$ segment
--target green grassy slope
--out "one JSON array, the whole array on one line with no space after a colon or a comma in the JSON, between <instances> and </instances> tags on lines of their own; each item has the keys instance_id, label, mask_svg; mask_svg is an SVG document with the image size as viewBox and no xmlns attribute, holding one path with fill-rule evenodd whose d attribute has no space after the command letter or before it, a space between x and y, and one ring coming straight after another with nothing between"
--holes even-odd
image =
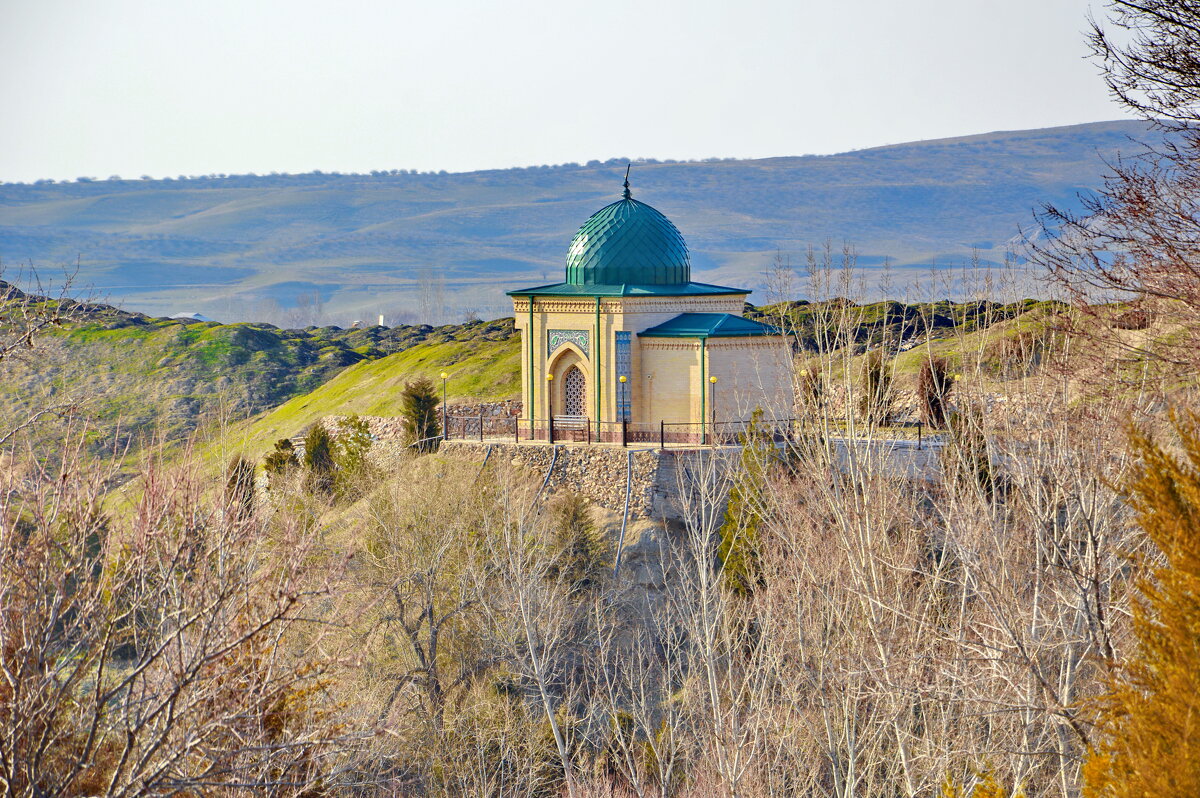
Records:
<instances>
[{"instance_id":1,"label":"green grassy slope","mask_svg":"<svg viewBox=\"0 0 1200 798\"><path fill-rule=\"evenodd\" d=\"M6 364L0 382L0 426L40 405L77 400L98 441L126 442L157 432L170 440L185 435L206 415L223 414L237 419L314 389L345 367L364 358L344 345L329 344L309 336L250 325L181 324L150 320L144 323L115 327L98 321L53 331L42 338L31 356Z\"/></svg>"},{"instance_id":2,"label":"green grassy slope","mask_svg":"<svg viewBox=\"0 0 1200 798\"><path fill-rule=\"evenodd\" d=\"M278 438L295 436L312 423L325 416L352 414L383 416L400 416L399 395L405 383L419 377L427 377L440 384L439 372L448 371L447 391L449 399L492 400L516 398L520 390L520 340L513 337L495 341L425 343L381 359L352 366L309 394L297 397L276 408L231 429L221 442L222 449L238 449L252 456L261 455Z\"/></svg>"},{"instance_id":3,"label":"green grassy slope","mask_svg":"<svg viewBox=\"0 0 1200 798\"><path fill-rule=\"evenodd\" d=\"M177 441L205 423L238 421L313 391L347 368L426 345L446 347L445 361L453 360L450 350L471 354L514 339L512 319L440 327L414 326L352 330L329 328L282 330L269 325L200 323L148 317L101 305L78 305L72 322L39 335L34 348L0 362L0 429L9 429L41 407L76 402L98 448L137 446L153 435ZM46 302L43 298L17 295L12 302ZM484 373L482 381L504 383L498 376ZM469 388L487 390L477 383Z\"/></svg>"}]
</instances>

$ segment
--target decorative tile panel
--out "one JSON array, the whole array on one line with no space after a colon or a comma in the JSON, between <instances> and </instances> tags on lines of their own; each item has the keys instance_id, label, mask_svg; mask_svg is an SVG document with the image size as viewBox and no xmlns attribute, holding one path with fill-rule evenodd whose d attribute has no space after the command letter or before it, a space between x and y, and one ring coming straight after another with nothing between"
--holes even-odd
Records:
<instances>
[{"instance_id":1,"label":"decorative tile panel","mask_svg":"<svg viewBox=\"0 0 1200 798\"><path fill-rule=\"evenodd\" d=\"M548 337L548 352L553 353L565 343L572 343L582 351L585 357L590 356L589 343L589 330L565 330L551 329L547 331Z\"/></svg>"},{"instance_id":2,"label":"decorative tile panel","mask_svg":"<svg viewBox=\"0 0 1200 798\"><path fill-rule=\"evenodd\" d=\"M617 382L613 389L617 398L617 412L618 420L627 420L631 417L632 392L634 381L631 372L631 333L627 331L616 331L615 336ZM621 384L619 380L620 375L626 376L628 382Z\"/></svg>"}]
</instances>

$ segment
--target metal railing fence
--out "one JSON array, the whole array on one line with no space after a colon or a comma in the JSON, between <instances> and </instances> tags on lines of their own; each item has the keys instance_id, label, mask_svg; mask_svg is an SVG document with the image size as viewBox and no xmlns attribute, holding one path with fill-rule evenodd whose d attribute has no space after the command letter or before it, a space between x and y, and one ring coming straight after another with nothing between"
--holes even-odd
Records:
<instances>
[{"instance_id":1,"label":"metal railing fence","mask_svg":"<svg viewBox=\"0 0 1200 798\"><path fill-rule=\"evenodd\" d=\"M903 422L881 425L847 419L792 418L698 422L666 422L596 421L586 417L564 416L533 420L508 416L448 415L444 419L446 440L509 440L517 443L528 442L639 445L657 445L661 447L729 446L742 444L754 423L756 436L780 444L795 440L801 435L830 434L845 437L916 441L920 445L926 436L926 429L921 422Z\"/></svg>"}]
</instances>

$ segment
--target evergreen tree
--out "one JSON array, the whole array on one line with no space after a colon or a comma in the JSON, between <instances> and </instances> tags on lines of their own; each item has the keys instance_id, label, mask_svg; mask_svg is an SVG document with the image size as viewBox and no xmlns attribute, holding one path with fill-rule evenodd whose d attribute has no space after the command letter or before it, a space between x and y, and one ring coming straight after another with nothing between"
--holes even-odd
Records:
<instances>
[{"instance_id":1,"label":"evergreen tree","mask_svg":"<svg viewBox=\"0 0 1200 798\"><path fill-rule=\"evenodd\" d=\"M1181 443L1182 457L1173 455L1142 431L1133 432L1132 449L1142 464L1128 484L1129 498L1141 526L1162 555L1161 563L1139 586L1142 600L1134 606L1133 627L1138 645L1130 660L1119 667L1099 705L1098 725L1104 740L1091 751L1084 769L1085 795L1091 798L1132 798L1200 795L1200 417L1193 414L1173 422Z\"/></svg>"},{"instance_id":2,"label":"evergreen tree","mask_svg":"<svg viewBox=\"0 0 1200 798\"><path fill-rule=\"evenodd\" d=\"M718 554L723 581L736 594L747 596L763 583L759 551L760 527L764 519L765 483L769 467L776 455L769 431L762 422L763 411L759 408L754 411L747 429L738 437L742 449L739 469L731 488L723 523L719 530Z\"/></svg>"},{"instance_id":3,"label":"evergreen tree","mask_svg":"<svg viewBox=\"0 0 1200 798\"><path fill-rule=\"evenodd\" d=\"M960 495L968 495L977 491L990 501L995 494L996 483L984 430L984 419L982 411L977 407L968 405L947 417L945 446L939 451L939 461L948 486Z\"/></svg>"},{"instance_id":4,"label":"evergreen tree","mask_svg":"<svg viewBox=\"0 0 1200 798\"><path fill-rule=\"evenodd\" d=\"M439 399L434 383L427 378L422 377L406 384L400 395L401 413L404 418L404 432L410 443L424 442L421 445L422 450L430 450L432 440L441 434L440 421L438 413Z\"/></svg>"},{"instance_id":5,"label":"evergreen tree","mask_svg":"<svg viewBox=\"0 0 1200 798\"><path fill-rule=\"evenodd\" d=\"M296 455L295 449L290 439L280 438L274 445L274 449L263 458L263 466L268 475L269 481L274 484L275 478L283 476L293 469L299 466L299 461Z\"/></svg>"},{"instance_id":6,"label":"evergreen tree","mask_svg":"<svg viewBox=\"0 0 1200 798\"><path fill-rule=\"evenodd\" d=\"M324 425L318 422L311 427L305 438L304 465L308 472L306 482L308 489L315 493L331 495L335 486L336 472L336 463L334 455L334 440Z\"/></svg>"},{"instance_id":7,"label":"evergreen tree","mask_svg":"<svg viewBox=\"0 0 1200 798\"><path fill-rule=\"evenodd\" d=\"M344 472L350 474L358 474L367 467L367 455L372 443L369 424L355 413L339 421L339 434L336 441L336 458L339 468Z\"/></svg>"},{"instance_id":8,"label":"evergreen tree","mask_svg":"<svg viewBox=\"0 0 1200 798\"><path fill-rule=\"evenodd\" d=\"M356 414L340 419L338 426L338 433L335 439L335 457L337 466L336 481L336 492L340 500L351 501L361 496L372 482L372 469L367 457L372 441L368 423Z\"/></svg>"},{"instance_id":9,"label":"evergreen tree","mask_svg":"<svg viewBox=\"0 0 1200 798\"><path fill-rule=\"evenodd\" d=\"M555 564L548 572L551 578L563 578L573 591L581 591L597 586L601 581L610 559L608 542L603 533L596 528L588 511L588 502L581 494L565 493L558 500L555 507L555 545L556 549Z\"/></svg>"}]
</instances>

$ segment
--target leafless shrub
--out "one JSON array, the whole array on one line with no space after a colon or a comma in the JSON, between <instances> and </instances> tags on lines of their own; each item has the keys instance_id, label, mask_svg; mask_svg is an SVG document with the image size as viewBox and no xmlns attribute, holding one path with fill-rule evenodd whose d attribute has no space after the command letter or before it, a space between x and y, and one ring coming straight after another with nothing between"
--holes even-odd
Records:
<instances>
[{"instance_id":1,"label":"leafless shrub","mask_svg":"<svg viewBox=\"0 0 1200 798\"><path fill-rule=\"evenodd\" d=\"M337 568L313 572L314 542L288 524L271 531L245 514L241 498L210 499L194 466L146 463L137 504L118 516L104 508L111 468L88 461L78 434L64 442L65 454L51 472L27 457L23 469L0 472L0 670L4 687L0 689L0 781L8 794L67 795L154 795L178 791L215 792L251 784L272 795L297 795L338 772L333 756L343 741L322 698L329 678L328 663L311 648L304 626L306 613L326 592Z\"/></svg>"},{"instance_id":2,"label":"leafless shrub","mask_svg":"<svg viewBox=\"0 0 1200 798\"><path fill-rule=\"evenodd\" d=\"M799 436L757 500L762 583L748 599L722 584L715 537L723 491L693 490L671 579L671 599L655 613L655 628L681 630L668 646L675 671L634 666L644 685L677 685L678 703L630 712L631 717L667 719L676 730L676 749L695 794L934 795L949 776L965 784L979 768L989 765L1000 783L1023 786L1027 794L1069 796L1078 791L1078 764L1091 736L1088 722L1077 710L1077 700L1098 688L1100 664L1123 645L1130 580L1121 551L1140 543L1119 498L1107 487L1126 466L1119 421L1131 408L1106 398L1081 411L1054 375L1021 366L1018 378L995 382L985 367L989 337L960 334L955 345L967 373L955 390L961 425L917 451L877 437L872 425L845 426L834 402L810 408L805 425L817 433ZM842 397L853 397L853 353L838 345L818 352L803 367L837 375ZM652 781L624 776L636 794L653 794ZM645 697L610 706L652 706L658 693L648 689ZM647 741L654 723L639 720L637 740ZM712 464L706 485L719 485L723 478ZM1048 337L1043 356L1057 357Z\"/></svg>"},{"instance_id":3,"label":"leafless shrub","mask_svg":"<svg viewBox=\"0 0 1200 798\"><path fill-rule=\"evenodd\" d=\"M933 428L939 428L945 425L947 416L947 406L954 379L949 370L949 364L944 358L934 357L922 361L918 375L917 394L921 418L924 423Z\"/></svg>"},{"instance_id":4,"label":"leafless shrub","mask_svg":"<svg viewBox=\"0 0 1200 798\"><path fill-rule=\"evenodd\" d=\"M1013 378L1027 376L1040 366L1050 340L1050 335L1047 331L1025 328L1018 330L1012 334L998 336L988 348L986 356L994 374L1003 378Z\"/></svg>"},{"instance_id":5,"label":"leafless shrub","mask_svg":"<svg viewBox=\"0 0 1200 798\"><path fill-rule=\"evenodd\" d=\"M1144 307L1135 306L1122 311L1114 317L1110 323L1115 329L1140 331L1148 329L1153 322L1153 315L1151 311Z\"/></svg>"},{"instance_id":6,"label":"leafless shrub","mask_svg":"<svg viewBox=\"0 0 1200 798\"><path fill-rule=\"evenodd\" d=\"M1039 215L1037 232L1028 239L1030 253L1075 305L1078 313L1061 318L1076 334L1090 337L1135 361L1151 359L1167 367L1167 379L1195 372L1200 299L1200 112L1196 100L1200 83L1200 50L1195 33L1200 22L1200 9L1193 2L1110 0L1106 17L1094 22L1088 39L1114 99L1164 133L1138 146L1136 152L1109 163L1102 189L1083 198L1082 213L1047 205ZM1140 312L1129 318L1131 327L1109 325L1110 303L1134 301L1148 315L1171 321L1169 327L1155 335L1131 337L1115 331L1138 328Z\"/></svg>"},{"instance_id":7,"label":"leafless shrub","mask_svg":"<svg viewBox=\"0 0 1200 798\"><path fill-rule=\"evenodd\" d=\"M82 317L83 305L71 298L72 275L67 275L61 285L44 287L35 270L30 270L26 276L38 288L38 294L29 295L5 280L5 269L0 263L0 367L5 361L30 357L35 348L45 349L44 342L46 332L78 320ZM53 417L67 417L78 409L79 403L76 398L46 397L43 401L35 402L17 418L0 419L0 448L10 442L15 435ZM43 297L42 292L54 294Z\"/></svg>"}]
</instances>

